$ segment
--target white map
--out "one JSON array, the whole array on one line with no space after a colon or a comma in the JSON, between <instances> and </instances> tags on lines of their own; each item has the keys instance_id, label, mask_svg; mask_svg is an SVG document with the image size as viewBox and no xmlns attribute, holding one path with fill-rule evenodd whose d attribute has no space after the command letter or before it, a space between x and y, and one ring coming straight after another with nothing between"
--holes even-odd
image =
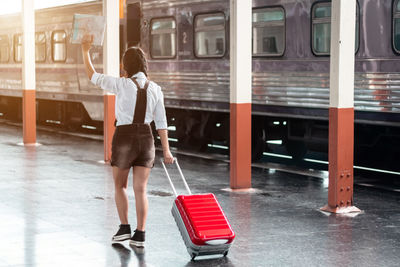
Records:
<instances>
[{"instance_id":1,"label":"white map","mask_svg":"<svg viewBox=\"0 0 400 267\"><path fill-rule=\"evenodd\" d=\"M83 14L74 14L73 22L72 33L71 43L76 44L80 44L84 36L89 34L94 36L93 45L101 46L103 42L104 37L105 25L105 16L99 16Z\"/></svg>"}]
</instances>

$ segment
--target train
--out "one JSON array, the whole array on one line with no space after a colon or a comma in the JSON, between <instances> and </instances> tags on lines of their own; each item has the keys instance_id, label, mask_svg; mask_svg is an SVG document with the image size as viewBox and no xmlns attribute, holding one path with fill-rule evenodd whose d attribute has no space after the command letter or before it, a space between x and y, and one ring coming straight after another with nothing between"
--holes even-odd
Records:
<instances>
[{"instance_id":1,"label":"train","mask_svg":"<svg viewBox=\"0 0 400 267\"><path fill-rule=\"evenodd\" d=\"M229 0L145 0L126 0L120 22L120 55L129 46L139 46L148 54L149 77L163 88L171 137L177 140L177 145L197 151L205 150L212 145L229 147ZM331 0L252 0L252 161L260 160L266 152L275 148L270 144L277 140L293 159L300 161L314 151L326 159L328 147L328 130ZM399 172L400 140L400 0L357 0L356 17L354 100L355 116L355 164ZM102 131L103 109L102 91L91 85L85 74L79 45L70 43L73 13L102 15L102 1L90 2L51 8L36 11L36 34L37 120L39 124L53 124L71 129L90 128ZM22 120L21 98L21 22L18 14L0 16L0 115L4 118ZM96 70L102 71L102 47L94 47L91 54Z\"/></svg>"}]
</instances>

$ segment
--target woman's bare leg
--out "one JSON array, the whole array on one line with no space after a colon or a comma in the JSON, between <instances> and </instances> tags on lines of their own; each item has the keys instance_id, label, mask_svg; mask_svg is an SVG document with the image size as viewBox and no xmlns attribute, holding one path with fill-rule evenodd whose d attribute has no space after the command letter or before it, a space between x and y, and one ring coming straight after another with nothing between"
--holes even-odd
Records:
<instances>
[{"instance_id":1,"label":"woman's bare leg","mask_svg":"<svg viewBox=\"0 0 400 267\"><path fill-rule=\"evenodd\" d=\"M115 166L113 166L113 174L115 189L115 202L117 207L118 213L121 223L122 224L128 224L128 198L126 190L127 189L129 169L121 169Z\"/></svg>"},{"instance_id":2,"label":"woman's bare leg","mask_svg":"<svg viewBox=\"0 0 400 267\"><path fill-rule=\"evenodd\" d=\"M140 166L135 166L133 169L133 187L135 195L136 210L137 222L137 230L145 231L145 225L147 216L148 208L148 202L146 190L147 190L147 183L151 168L144 167Z\"/></svg>"}]
</instances>

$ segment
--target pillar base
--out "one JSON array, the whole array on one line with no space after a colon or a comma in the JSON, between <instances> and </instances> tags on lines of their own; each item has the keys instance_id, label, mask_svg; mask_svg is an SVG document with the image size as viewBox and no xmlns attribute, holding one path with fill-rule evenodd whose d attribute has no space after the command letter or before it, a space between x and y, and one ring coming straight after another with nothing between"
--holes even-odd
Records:
<instances>
[{"instance_id":1,"label":"pillar base","mask_svg":"<svg viewBox=\"0 0 400 267\"><path fill-rule=\"evenodd\" d=\"M356 213L360 213L361 211L361 210L354 206L340 207L335 207L333 208L328 205L325 206L319 209L322 211L338 214Z\"/></svg>"},{"instance_id":2,"label":"pillar base","mask_svg":"<svg viewBox=\"0 0 400 267\"><path fill-rule=\"evenodd\" d=\"M22 146L35 147L41 146L43 144L37 143L26 143L21 142L17 143L18 146Z\"/></svg>"},{"instance_id":3,"label":"pillar base","mask_svg":"<svg viewBox=\"0 0 400 267\"><path fill-rule=\"evenodd\" d=\"M228 188L224 188L220 190L229 192L238 193L246 193L250 194L257 193L261 193L262 191L260 189L252 188L236 189Z\"/></svg>"}]
</instances>

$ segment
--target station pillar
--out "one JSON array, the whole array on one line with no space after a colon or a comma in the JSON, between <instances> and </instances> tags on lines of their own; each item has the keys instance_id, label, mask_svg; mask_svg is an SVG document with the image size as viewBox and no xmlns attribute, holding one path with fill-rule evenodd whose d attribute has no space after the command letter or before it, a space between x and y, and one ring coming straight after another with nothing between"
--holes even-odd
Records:
<instances>
[{"instance_id":1,"label":"station pillar","mask_svg":"<svg viewBox=\"0 0 400 267\"><path fill-rule=\"evenodd\" d=\"M23 111L23 145L32 145L36 144L36 93L35 95L36 87L35 64L35 25L34 0L22 0L22 23L23 27L22 46L22 71Z\"/></svg>"},{"instance_id":2,"label":"station pillar","mask_svg":"<svg viewBox=\"0 0 400 267\"><path fill-rule=\"evenodd\" d=\"M355 32L356 10L356 0L332 0L331 35L330 79L329 133L329 175L328 204L320 210L336 213L359 212L360 210L353 206L353 172L354 142L354 74L355 52Z\"/></svg>"},{"instance_id":3,"label":"station pillar","mask_svg":"<svg viewBox=\"0 0 400 267\"><path fill-rule=\"evenodd\" d=\"M106 19L106 23L105 38L103 48L103 58L104 74L119 77L120 73L119 34L119 24L120 4L120 0L103 0L103 14ZM104 91L104 157L104 161L108 163L111 159L111 149L112 139L115 129L114 123L115 119L115 95Z\"/></svg>"},{"instance_id":4,"label":"station pillar","mask_svg":"<svg viewBox=\"0 0 400 267\"><path fill-rule=\"evenodd\" d=\"M231 189L242 189L251 188L251 107L252 85L252 52L251 45L252 23L252 1L242 0L230 0L230 185Z\"/></svg>"}]
</instances>

